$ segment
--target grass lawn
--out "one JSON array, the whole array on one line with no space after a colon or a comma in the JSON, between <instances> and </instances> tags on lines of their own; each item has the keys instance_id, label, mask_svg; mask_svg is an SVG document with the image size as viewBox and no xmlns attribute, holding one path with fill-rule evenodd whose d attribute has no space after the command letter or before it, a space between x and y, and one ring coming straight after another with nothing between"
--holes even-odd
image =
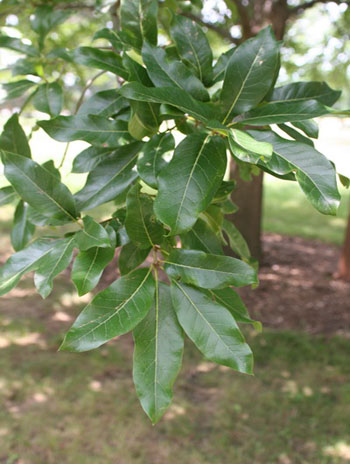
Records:
<instances>
[{"instance_id":1,"label":"grass lawn","mask_svg":"<svg viewBox=\"0 0 350 464\"><path fill-rule=\"evenodd\" d=\"M304 194L296 182L283 181L266 174L264 182L264 199L263 230L266 232L316 239L340 245L343 242L347 220L349 201L349 194L345 189L341 188L342 200L337 216L332 216L324 215L315 210L306 198Z\"/></svg>"}]
</instances>

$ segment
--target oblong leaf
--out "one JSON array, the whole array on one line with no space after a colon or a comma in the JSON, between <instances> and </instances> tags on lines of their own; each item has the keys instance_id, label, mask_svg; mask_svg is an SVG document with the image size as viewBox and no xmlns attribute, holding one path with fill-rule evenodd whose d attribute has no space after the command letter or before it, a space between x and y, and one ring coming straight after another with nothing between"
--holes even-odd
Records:
<instances>
[{"instance_id":1,"label":"oblong leaf","mask_svg":"<svg viewBox=\"0 0 350 464\"><path fill-rule=\"evenodd\" d=\"M223 254L223 251L220 238L217 235L207 223L204 219L199 218L194 226L190 231L185 234L181 234L181 242L183 247L188 249L199 250L212 254L221 255Z\"/></svg>"},{"instance_id":2,"label":"oblong leaf","mask_svg":"<svg viewBox=\"0 0 350 464\"><path fill-rule=\"evenodd\" d=\"M300 121L310 119L330 113L330 110L316 100L305 100L307 101L295 102L273 102L264 104L255 108L254 109L235 118L235 122L239 122L241 124L245 124L257 126L283 123L288 122Z\"/></svg>"},{"instance_id":3,"label":"oblong leaf","mask_svg":"<svg viewBox=\"0 0 350 464\"><path fill-rule=\"evenodd\" d=\"M170 33L175 43L178 53L185 63L187 63L197 76L205 85L209 85L212 80L212 68L213 54L207 38L201 27L194 21L184 16L178 15L174 15L171 25Z\"/></svg>"},{"instance_id":4,"label":"oblong leaf","mask_svg":"<svg viewBox=\"0 0 350 464\"><path fill-rule=\"evenodd\" d=\"M100 247L107 248L111 247L111 244L109 236L105 228L88 215L83 218L84 228L75 234L75 238L79 248L82 251L87 250L94 247Z\"/></svg>"},{"instance_id":5,"label":"oblong leaf","mask_svg":"<svg viewBox=\"0 0 350 464\"><path fill-rule=\"evenodd\" d=\"M334 215L339 205L340 197L337 187L335 169L329 160L323 155L311 146L294 141L286 140L270 131L249 131L253 136L259 140L267 141L273 145L274 149L274 154L271 160L267 165L270 170L280 175L286 174L292 171L296 172L296 179L309 200L321 213Z\"/></svg>"},{"instance_id":6,"label":"oblong leaf","mask_svg":"<svg viewBox=\"0 0 350 464\"><path fill-rule=\"evenodd\" d=\"M95 247L79 253L74 261L71 274L71 278L77 289L79 296L83 295L95 288L99 281L105 268L112 260L115 252L114 248L107 248Z\"/></svg>"},{"instance_id":7,"label":"oblong leaf","mask_svg":"<svg viewBox=\"0 0 350 464\"><path fill-rule=\"evenodd\" d=\"M129 105L128 101L119 94L117 89L111 89L98 92L84 102L80 107L77 114L86 115L92 114L95 115L102 116L107 118L116 114L128 107Z\"/></svg>"},{"instance_id":8,"label":"oblong leaf","mask_svg":"<svg viewBox=\"0 0 350 464\"><path fill-rule=\"evenodd\" d=\"M62 344L59 350L75 351L79 352L93 349L98 347L110 340L131 330L144 318L152 305L155 288L154 281L150 269L139 269L120 278L107 288L98 294L84 309L78 317L71 328L66 335Z\"/></svg>"},{"instance_id":9,"label":"oblong leaf","mask_svg":"<svg viewBox=\"0 0 350 464\"><path fill-rule=\"evenodd\" d=\"M261 102L269 90L275 78L276 70L279 66L279 45L274 36L270 26L264 29L255 37L246 41L239 46L232 55L227 66L222 90L220 98L225 111L224 123L231 120L234 114L239 114L247 111L254 107Z\"/></svg>"},{"instance_id":10,"label":"oblong leaf","mask_svg":"<svg viewBox=\"0 0 350 464\"><path fill-rule=\"evenodd\" d=\"M159 88L152 88L146 87L136 81L128 84L123 85L120 91L121 95L131 100L144 101L148 102L172 105L184 112L203 122L206 122L217 118L217 109L208 103L201 102L194 99L185 91L181 89L171 87Z\"/></svg>"},{"instance_id":11,"label":"oblong leaf","mask_svg":"<svg viewBox=\"0 0 350 464\"><path fill-rule=\"evenodd\" d=\"M262 331L262 326L260 322L252 320L249 315L248 311L246 307L238 293L229 287L224 289L209 291L214 296L215 300L221 305L225 306L230 312L234 318L237 322L248 323L252 324L257 331Z\"/></svg>"},{"instance_id":12,"label":"oblong leaf","mask_svg":"<svg viewBox=\"0 0 350 464\"><path fill-rule=\"evenodd\" d=\"M31 151L26 135L19 122L17 112L8 119L3 128L3 131L0 137L0 149L13 153L15 153L26 157L31 158Z\"/></svg>"},{"instance_id":13,"label":"oblong leaf","mask_svg":"<svg viewBox=\"0 0 350 464\"><path fill-rule=\"evenodd\" d=\"M92 144L92 145L116 147L122 143L132 140L127 127L127 122L123 121L112 121L103 117L95 115L76 115L72 116L59 116L53 119L46 121L39 121L37 124L48 133L49 136L58 141L63 142L69 142L77 140L82 140Z\"/></svg>"},{"instance_id":14,"label":"oblong leaf","mask_svg":"<svg viewBox=\"0 0 350 464\"><path fill-rule=\"evenodd\" d=\"M51 83L45 83L40 85L34 96L33 101L34 106L38 111L49 114L52 117L58 116L62 110L63 102L63 92L61 86L56 82Z\"/></svg>"},{"instance_id":15,"label":"oblong leaf","mask_svg":"<svg viewBox=\"0 0 350 464\"><path fill-rule=\"evenodd\" d=\"M16 252L24 248L32 237L35 230L35 226L28 221L28 205L21 200L18 204L15 211L13 224L11 232L11 242L13 247Z\"/></svg>"},{"instance_id":16,"label":"oblong leaf","mask_svg":"<svg viewBox=\"0 0 350 464\"><path fill-rule=\"evenodd\" d=\"M155 299L153 306L147 315L133 331L135 346L133 360L133 377L137 394L143 408L153 423L158 422L172 401L173 391L173 385L181 367L184 343L183 332L177 320L172 304L170 289L166 284L160 283L156 286Z\"/></svg>"},{"instance_id":17,"label":"oblong leaf","mask_svg":"<svg viewBox=\"0 0 350 464\"><path fill-rule=\"evenodd\" d=\"M122 30L130 36L131 41L136 48L140 50L144 38L148 40L148 41L156 46L158 33L157 24L158 2L155 0L122 0L120 12L121 14L121 22Z\"/></svg>"},{"instance_id":18,"label":"oblong leaf","mask_svg":"<svg viewBox=\"0 0 350 464\"><path fill-rule=\"evenodd\" d=\"M184 284L173 282L171 290L172 299L177 316L180 323L185 332L207 359L232 368L241 372L251 374L253 366L253 358L252 353L249 347L245 342L243 337L233 317L226 307L221 305L214 301L207 295L199 290Z\"/></svg>"},{"instance_id":19,"label":"oblong leaf","mask_svg":"<svg viewBox=\"0 0 350 464\"><path fill-rule=\"evenodd\" d=\"M90 68L95 68L111 72L124 79L128 79L128 73L125 69L123 65L121 56L113 51L100 50L96 48L90 47L80 47L72 51L72 57L74 62L80 64L87 66Z\"/></svg>"},{"instance_id":20,"label":"oblong leaf","mask_svg":"<svg viewBox=\"0 0 350 464\"><path fill-rule=\"evenodd\" d=\"M16 192L13 188L12 186L8 186L1 189L0 190L0 206L3 206L12 203L18 196Z\"/></svg>"},{"instance_id":21,"label":"oblong leaf","mask_svg":"<svg viewBox=\"0 0 350 464\"><path fill-rule=\"evenodd\" d=\"M81 210L89 209L114 199L128 187L137 177L137 172L131 168L135 166L139 151L143 145L139 141L131 144L126 145L106 156L88 176L85 186L75 196L77 204Z\"/></svg>"},{"instance_id":22,"label":"oblong leaf","mask_svg":"<svg viewBox=\"0 0 350 464\"><path fill-rule=\"evenodd\" d=\"M123 246L120 252L119 257L118 264L121 275L127 274L137 268L141 264L143 263L149 254L151 248L147 248L141 249L131 241Z\"/></svg>"},{"instance_id":23,"label":"oblong leaf","mask_svg":"<svg viewBox=\"0 0 350 464\"><path fill-rule=\"evenodd\" d=\"M176 147L173 159L160 173L158 179L159 191L154 206L157 218L170 227L172 235L187 231L194 225L200 213L208 207L223 179L227 162L225 145L222 138L216 136L212 137L205 134L191 134Z\"/></svg>"},{"instance_id":24,"label":"oblong leaf","mask_svg":"<svg viewBox=\"0 0 350 464\"><path fill-rule=\"evenodd\" d=\"M205 101L209 101L209 94L200 80L180 61L168 58L165 51L162 48L150 45L149 43L145 42L142 49L142 57L147 69L147 71L152 81L156 87L177 87L186 91L194 98L198 100Z\"/></svg>"},{"instance_id":25,"label":"oblong leaf","mask_svg":"<svg viewBox=\"0 0 350 464\"><path fill-rule=\"evenodd\" d=\"M16 286L22 276L26 273L36 269L39 265L42 259L43 259L55 248L57 241L48 239L39 239L24 249L12 255L0 269L0 295L3 295Z\"/></svg>"},{"instance_id":26,"label":"oblong leaf","mask_svg":"<svg viewBox=\"0 0 350 464\"><path fill-rule=\"evenodd\" d=\"M127 197L127 210L125 224L126 230L131 240L141 249L152 247L161 242L163 235L163 227L156 221L153 210L153 200L147 195L145 195L140 192L141 188L139 184L133 186L130 190Z\"/></svg>"},{"instance_id":27,"label":"oblong leaf","mask_svg":"<svg viewBox=\"0 0 350 464\"><path fill-rule=\"evenodd\" d=\"M160 172L167 164L163 157L164 154L174 149L175 145L175 141L173 136L170 132L156 135L144 145L142 152L142 157L140 157L137 163L137 170L142 180L153 188L157 188L158 183L157 178Z\"/></svg>"},{"instance_id":28,"label":"oblong leaf","mask_svg":"<svg viewBox=\"0 0 350 464\"><path fill-rule=\"evenodd\" d=\"M45 169L31 159L12 153L1 151L2 163L3 161L5 175L22 199L45 216L61 220L70 221L75 220L77 213L74 199L71 193L65 185L61 183L57 177L51 174Z\"/></svg>"},{"instance_id":29,"label":"oblong leaf","mask_svg":"<svg viewBox=\"0 0 350 464\"><path fill-rule=\"evenodd\" d=\"M290 101L297 102L309 100L311 99L316 100L327 106L332 106L339 98L341 94L341 91L336 91L330 88L326 82L297 82L278 87L276 87L268 98L269 101Z\"/></svg>"},{"instance_id":30,"label":"oblong leaf","mask_svg":"<svg viewBox=\"0 0 350 464\"><path fill-rule=\"evenodd\" d=\"M254 269L243 261L231 257L225 256L207 254L201 251L193 250L174 249L169 256L164 260L166 273L173 278L181 278L183 282L195 285L199 287L211 289L222 288L232 285L238 287L257 283L257 276Z\"/></svg>"},{"instance_id":31,"label":"oblong leaf","mask_svg":"<svg viewBox=\"0 0 350 464\"><path fill-rule=\"evenodd\" d=\"M73 236L68 238L57 241L55 246L49 254L48 254L41 260L34 277L35 286L42 297L45 298L51 293L53 285L53 279L60 273L69 266L73 255L73 251L75 243L75 237Z\"/></svg>"}]
</instances>

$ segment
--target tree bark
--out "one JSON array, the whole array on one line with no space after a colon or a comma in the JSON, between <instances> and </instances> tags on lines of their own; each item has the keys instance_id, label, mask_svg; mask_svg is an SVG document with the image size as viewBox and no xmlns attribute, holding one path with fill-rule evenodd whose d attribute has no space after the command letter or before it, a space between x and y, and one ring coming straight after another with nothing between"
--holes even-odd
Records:
<instances>
[{"instance_id":1,"label":"tree bark","mask_svg":"<svg viewBox=\"0 0 350 464\"><path fill-rule=\"evenodd\" d=\"M252 257L260 261L262 258L261 233L262 225L262 210L263 188L263 173L261 172L258 176L254 176L251 181L242 180L239 175L238 170L233 167L231 177L235 179L237 183L237 188L232 195L232 199L239 208L237 212L227 217L232 221L245 238L250 249ZM226 253L232 255L232 251L227 249Z\"/></svg>"},{"instance_id":2,"label":"tree bark","mask_svg":"<svg viewBox=\"0 0 350 464\"><path fill-rule=\"evenodd\" d=\"M337 277L344 280L350 281L350 217L349 215L348 222L344 243L341 256L339 260L338 267Z\"/></svg>"}]
</instances>

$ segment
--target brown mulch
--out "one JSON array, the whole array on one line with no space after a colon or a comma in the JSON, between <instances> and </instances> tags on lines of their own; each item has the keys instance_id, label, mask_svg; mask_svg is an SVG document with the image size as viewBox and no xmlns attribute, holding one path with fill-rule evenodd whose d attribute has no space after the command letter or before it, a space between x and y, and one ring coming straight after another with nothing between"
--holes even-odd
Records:
<instances>
[{"instance_id":1,"label":"brown mulch","mask_svg":"<svg viewBox=\"0 0 350 464\"><path fill-rule=\"evenodd\" d=\"M266 234L263 241L264 245L264 261L261 266L259 274L260 284L256 290L252 291L248 288L241 289L240 293L248 307L251 315L262 322L265 327L284 329L299 329L314 333L350 335L350 283L345 282L334 278L340 251L339 247L312 240L295 237L290 237L273 234Z\"/></svg>"}]
</instances>

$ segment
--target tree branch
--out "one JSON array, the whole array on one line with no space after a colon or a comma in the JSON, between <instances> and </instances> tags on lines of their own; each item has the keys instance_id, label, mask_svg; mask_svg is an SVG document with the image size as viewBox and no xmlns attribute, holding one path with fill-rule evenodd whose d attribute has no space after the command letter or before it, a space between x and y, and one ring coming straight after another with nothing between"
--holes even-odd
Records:
<instances>
[{"instance_id":1,"label":"tree branch","mask_svg":"<svg viewBox=\"0 0 350 464\"><path fill-rule=\"evenodd\" d=\"M207 28L213 31L219 35L223 38L229 41L234 44L238 45L241 41L238 39L233 38L228 30L227 30L223 27L218 26L212 23L208 23L203 20L199 17L189 12L181 12L181 14L196 22L202 26Z\"/></svg>"}]
</instances>

